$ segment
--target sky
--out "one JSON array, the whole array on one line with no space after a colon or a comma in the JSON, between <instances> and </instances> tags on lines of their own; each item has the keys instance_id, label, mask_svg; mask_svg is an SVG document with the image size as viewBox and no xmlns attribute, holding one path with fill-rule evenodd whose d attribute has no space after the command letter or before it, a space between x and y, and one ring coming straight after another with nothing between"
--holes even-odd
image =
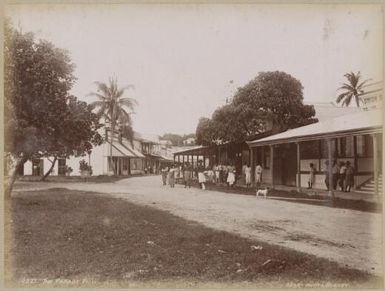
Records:
<instances>
[{"instance_id":1,"label":"sky","mask_svg":"<svg viewBox=\"0 0 385 291\"><path fill-rule=\"evenodd\" d=\"M344 80L344 73L360 71L364 79L383 80L383 13L380 5L347 4L333 5L311 4L287 5L245 4L95 4L16 4L7 6L6 13L16 27L20 27L23 32L33 31L38 39L45 39L53 42L56 46L67 50L76 66L74 74L78 79L71 92L83 101L92 102L94 98L85 95L96 90L95 81L107 82L110 75L117 77L120 86L135 85L134 89L126 91L126 96L136 99L138 103L133 116L134 130L144 133L155 134L173 133L186 134L195 132L199 117L209 117L217 107L225 104L226 99L262 71L283 71L300 80L304 88L304 103L331 102L335 100L338 88Z\"/></svg>"}]
</instances>

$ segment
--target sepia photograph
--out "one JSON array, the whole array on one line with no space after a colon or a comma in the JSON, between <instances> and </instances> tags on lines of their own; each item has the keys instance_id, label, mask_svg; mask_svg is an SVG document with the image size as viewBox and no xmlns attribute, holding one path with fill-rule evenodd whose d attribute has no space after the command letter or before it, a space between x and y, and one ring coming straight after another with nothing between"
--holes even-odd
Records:
<instances>
[{"instance_id":1,"label":"sepia photograph","mask_svg":"<svg viewBox=\"0 0 385 291\"><path fill-rule=\"evenodd\" d=\"M67 1L8 1L3 7L3 168L4 288L204 289L367 289L380 290L384 289L383 208L383 181L384 1L282 2L152 1L85 2Z\"/></svg>"}]
</instances>

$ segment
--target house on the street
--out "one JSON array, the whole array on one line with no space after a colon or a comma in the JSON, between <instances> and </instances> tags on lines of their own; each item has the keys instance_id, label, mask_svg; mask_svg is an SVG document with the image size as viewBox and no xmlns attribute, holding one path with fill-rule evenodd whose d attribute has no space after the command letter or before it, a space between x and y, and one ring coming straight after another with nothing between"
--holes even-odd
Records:
<instances>
[{"instance_id":1,"label":"house on the street","mask_svg":"<svg viewBox=\"0 0 385 291\"><path fill-rule=\"evenodd\" d=\"M91 153L84 156L78 157L72 156L68 158L59 158L55 165L51 175L66 175L69 166L73 171L68 175L79 175L79 162L84 159L92 168L93 175L110 175L114 173L114 168L117 175L122 176L150 173L159 173L159 168L164 165L173 163L172 155L173 147L166 148L160 143L159 136L143 134L135 132L132 142L123 137L117 132L116 132L111 146L110 139L110 130L105 128L103 133L105 141L102 145L94 147ZM42 176L51 166L50 159L38 157L26 162L18 171L20 176Z\"/></svg>"},{"instance_id":2,"label":"house on the street","mask_svg":"<svg viewBox=\"0 0 385 291\"><path fill-rule=\"evenodd\" d=\"M360 101L361 99L363 106L361 107L365 110L379 109L382 108L383 104L382 95L383 97L383 86L382 88L383 83L381 82L372 82L364 86L365 92L360 95Z\"/></svg>"},{"instance_id":3,"label":"house on the street","mask_svg":"<svg viewBox=\"0 0 385 291\"><path fill-rule=\"evenodd\" d=\"M271 131L267 130L264 132L259 134L252 139L247 141L233 142L229 142L217 145L207 146L197 146L193 148L174 152L174 161L183 163L184 161L188 161L195 166L199 163L203 164L207 167L220 164L224 165L229 164L233 164L235 167L238 175L242 174L243 167L247 164L251 165L251 152L248 142L261 139L271 135ZM338 106L333 103L321 103L312 103L315 109L316 114L315 117L321 122L329 119L354 113L361 112L361 109L354 107L342 107Z\"/></svg>"},{"instance_id":4,"label":"house on the street","mask_svg":"<svg viewBox=\"0 0 385 291\"><path fill-rule=\"evenodd\" d=\"M277 185L291 186L299 189L307 187L307 183L310 169L309 164L314 163L316 171L314 188L326 189L325 180L325 161L349 161L355 170L354 177L354 183L356 191L369 192L378 192L382 185L382 126L383 122L382 111L378 110L362 111L340 116L290 130L264 138L248 142L250 149L251 162L253 166L260 164L263 168L263 181L273 187Z\"/></svg>"},{"instance_id":5,"label":"house on the street","mask_svg":"<svg viewBox=\"0 0 385 291\"><path fill-rule=\"evenodd\" d=\"M189 146L194 145L195 145L195 141L196 142L194 137L190 137L184 140L183 141L183 145Z\"/></svg>"}]
</instances>

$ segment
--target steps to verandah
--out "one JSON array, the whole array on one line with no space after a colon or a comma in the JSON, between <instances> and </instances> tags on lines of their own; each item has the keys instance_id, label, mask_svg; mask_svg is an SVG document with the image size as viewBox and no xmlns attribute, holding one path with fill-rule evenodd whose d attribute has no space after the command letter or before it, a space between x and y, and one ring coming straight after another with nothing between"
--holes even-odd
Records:
<instances>
[{"instance_id":1,"label":"steps to verandah","mask_svg":"<svg viewBox=\"0 0 385 291\"><path fill-rule=\"evenodd\" d=\"M374 178L371 179L359 187L358 189L354 190L354 191L358 193L369 194L376 194L375 191L375 187ZM379 174L378 179L378 192L379 194L382 193L383 189L382 174Z\"/></svg>"}]
</instances>

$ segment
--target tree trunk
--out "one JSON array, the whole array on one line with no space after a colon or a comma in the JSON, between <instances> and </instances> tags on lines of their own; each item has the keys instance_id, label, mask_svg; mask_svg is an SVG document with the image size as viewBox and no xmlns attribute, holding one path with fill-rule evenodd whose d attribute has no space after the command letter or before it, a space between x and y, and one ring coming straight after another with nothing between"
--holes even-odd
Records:
<instances>
[{"instance_id":1,"label":"tree trunk","mask_svg":"<svg viewBox=\"0 0 385 291\"><path fill-rule=\"evenodd\" d=\"M113 170L114 174L115 177L116 175L116 169L114 165L112 151L114 135L114 130L115 126L116 125L112 124L111 129L110 146L110 164Z\"/></svg>"},{"instance_id":2,"label":"tree trunk","mask_svg":"<svg viewBox=\"0 0 385 291\"><path fill-rule=\"evenodd\" d=\"M23 157L20 158L19 157L14 168L10 178L5 186L4 193L4 197L6 200L10 200L13 187L15 180L16 182L18 168L25 163L28 159L29 158Z\"/></svg>"},{"instance_id":3,"label":"tree trunk","mask_svg":"<svg viewBox=\"0 0 385 291\"><path fill-rule=\"evenodd\" d=\"M41 179L40 181L45 181L45 179L49 176L53 169L57 160L57 156L55 156L53 161L51 162L51 166L49 170L47 172Z\"/></svg>"}]
</instances>

